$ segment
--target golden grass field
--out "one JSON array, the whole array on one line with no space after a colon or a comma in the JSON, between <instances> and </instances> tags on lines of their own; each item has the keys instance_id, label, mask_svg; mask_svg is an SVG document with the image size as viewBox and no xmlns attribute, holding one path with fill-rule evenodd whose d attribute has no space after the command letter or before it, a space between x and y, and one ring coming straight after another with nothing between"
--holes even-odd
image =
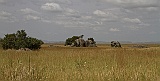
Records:
<instances>
[{"instance_id":1,"label":"golden grass field","mask_svg":"<svg viewBox=\"0 0 160 81\"><path fill-rule=\"evenodd\" d=\"M123 48L112 48L108 45L98 45L98 47L90 48L69 47L65 47L62 45L56 45L52 47L48 47L47 43L46 45L43 45L41 50L36 51L25 51L7 50L7 51L0 49L0 81L160 81L160 45L146 45L150 47L150 48L133 48L129 47L132 45L123 45Z\"/></svg>"}]
</instances>

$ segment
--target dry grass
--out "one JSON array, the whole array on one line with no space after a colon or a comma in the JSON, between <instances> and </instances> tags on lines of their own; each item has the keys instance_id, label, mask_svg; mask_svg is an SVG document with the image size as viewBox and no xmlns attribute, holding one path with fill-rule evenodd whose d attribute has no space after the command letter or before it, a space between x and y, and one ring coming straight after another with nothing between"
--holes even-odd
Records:
<instances>
[{"instance_id":1,"label":"dry grass","mask_svg":"<svg viewBox=\"0 0 160 81\"><path fill-rule=\"evenodd\" d=\"M83 48L59 47L50 47L52 48L44 47L38 51L27 51L29 52L21 51L21 52L13 50L8 51L0 50L0 81L157 81L160 76L160 48L158 47L143 49L139 49L127 48L127 46L123 48L111 48L108 46L101 45L97 48Z\"/></svg>"}]
</instances>

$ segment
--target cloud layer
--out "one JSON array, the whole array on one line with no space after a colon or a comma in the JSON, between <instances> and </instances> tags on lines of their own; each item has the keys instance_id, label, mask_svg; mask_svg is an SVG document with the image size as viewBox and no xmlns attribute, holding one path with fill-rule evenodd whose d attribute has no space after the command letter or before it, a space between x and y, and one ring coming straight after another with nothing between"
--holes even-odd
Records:
<instances>
[{"instance_id":1,"label":"cloud layer","mask_svg":"<svg viewBox=\"0 0 160 81\"><path fill-rule=\"evenodd\" d=\"M6 28L12 26L17 27L17 29L15 28L12 30L23 29L23 28L18 28L20 26L24 27L25 28L24 29L29 30L32 35L34 35L43 39L52 40L64 40L66 37L74 35L84 34L90 37L95 36L94 38L100 40L104 40L108 41L113 40L111 39L120 40L132 40L136 41L148 40L152 40L153 38L151 39L144 38L143 35L149 36L153 35L158 36L159 33L157 33L159 29L159 19L160 15L159 8L159 0L13 0L0 0L0 24L4 27L3 30L7 32L10 28ZM136 39L138 38L132 39L135 38L130 36L137 36L138 33L139 39L143 38L140 40ZM54 35L54 37L47 35L49 34ZM123 37L119 39L118 38L119 36ZM146 33L148 32L152 32L150 34ZM5 24L9 22L11 23L9 24ZM107 39L109 36L110 40ZM157 39L156 37L153 39Z\"/></svg>"}]
</instances>

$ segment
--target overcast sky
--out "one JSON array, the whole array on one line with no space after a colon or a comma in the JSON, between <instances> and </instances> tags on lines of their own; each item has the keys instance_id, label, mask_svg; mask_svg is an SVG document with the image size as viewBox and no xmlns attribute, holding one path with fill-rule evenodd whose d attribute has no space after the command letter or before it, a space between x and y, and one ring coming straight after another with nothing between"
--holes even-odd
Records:
<instances>
[{"instance_id":1,"label":"overcast sky","mask_svg":"<svg viewBox=\"0 0 160 81\"><path fill-rule=\"evenodd\" d=\"M28 35L28 36L35 37L42 40L55 41L64 41L65 39L74 35L81 35L83 34L85 39L92 37L98 41L111 41L111 40L139 42L142 41L160 41L160 0L0 0L0 37L4 37L4 34L10 33L14 33L18 30L25 29Z\"/></svg>"}]
</instances>

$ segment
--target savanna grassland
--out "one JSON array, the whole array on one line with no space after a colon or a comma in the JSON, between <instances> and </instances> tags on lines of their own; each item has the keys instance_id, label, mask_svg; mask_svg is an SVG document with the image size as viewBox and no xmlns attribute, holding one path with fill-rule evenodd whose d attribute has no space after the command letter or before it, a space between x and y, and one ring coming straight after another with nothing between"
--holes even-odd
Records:
<instances>
[{"instance_id":1,"label":"savanna grassland","mask_svg":"<svg viewBox=\"0 0 160 81\"><path fill-rule=\"evenodd\" d=\"M134 48L128 47L130 46L125 44L123 48L112 48L108 45L98 45L98 47L90 48L68 47L64 47L60 45L51 47L47 47L47 45L43 45L41 50L35 51L25 51L7 50L7 51L0 49L0 81L160 81L160 45L147 45L151 47L149 48Z\"/></svg>"}]
</instances>

